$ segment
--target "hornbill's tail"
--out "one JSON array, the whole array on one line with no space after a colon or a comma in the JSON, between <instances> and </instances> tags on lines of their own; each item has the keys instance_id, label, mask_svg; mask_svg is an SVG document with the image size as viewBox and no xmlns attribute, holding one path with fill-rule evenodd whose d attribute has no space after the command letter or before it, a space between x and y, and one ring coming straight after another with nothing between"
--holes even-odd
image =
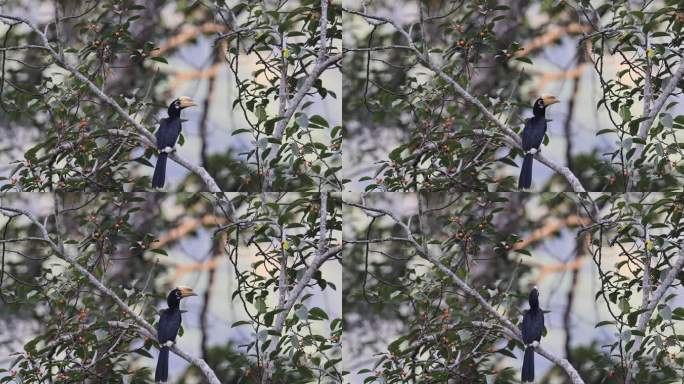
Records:
<instances>
[{"instance_id":1,"label":"hornbill's tail","mask_svg":"<svg viewBox=\"0 0 684 384\"><path fill-rule=\"evenodd\" d=\"M152 183L152 188L163 188L165 181L166 164L168 155L169 154L165 152L161 152L158 157L153 176Z\"/></svg>"},{"instance_id":2,"label":"hornbill's tail","mask_svg":"<svg viewBox=\"0 0 684 384\"><path fill-rule=\"evenodd\" d=\"M522 382L534 382L534 347L529 346L525 349L522 368L521 379Z\"/></svg>"},{"instance_id":3,"label":"hornbill's tail","mask_svg":"<svg viewBox=\"0 0 684 384\"><path fill-rule=\"evenodd\" d=\"M155 382L166 382L168 379L168 371L169 351L168 347L165 346L160 349L160 351L157 364L155 374Z\"/></svg>"},{"instance_id":4,"label":"hornbill's tail","mask_svg":"<svg viewBox=\"0 0 684 384\"><path fill-rule=\"evenodd\" d=\"M532 171L533 158L533 154L527 153L524 158L519 178L518 189L526 189L531 187Z\"/></svg>"}]
</instances>

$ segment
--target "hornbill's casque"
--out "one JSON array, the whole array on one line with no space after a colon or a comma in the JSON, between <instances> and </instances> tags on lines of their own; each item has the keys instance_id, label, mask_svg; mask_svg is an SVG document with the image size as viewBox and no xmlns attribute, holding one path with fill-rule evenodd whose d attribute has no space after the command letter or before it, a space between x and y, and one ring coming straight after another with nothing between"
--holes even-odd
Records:
<instances>
[{"instance_id":1,"label":"hornbill's casque","mask_svg":"<svg viewBox=\"0 0 684 384\"><path fill-rule=\"evenodd\" d=\"M196 105L190 97L185 96L181 96L170 104L168 108L168 117L161 120L159 129L156 132L157 146L159 153L153 176L152 183L152 188L163 188L165 181L166 165L168 154L173 151L177 140L181 132L181 120L180 115L182 109Z\"/></svg>"},{"instance_id":2,"label":"hornbill's casque","mask_svg":"<svg viewBox=\"0 0 684 384\"><path fill-rule=\"evenodd\" d=\"M529 294L529 303L530 309L524 313L522 324L522 337L526 347L524 354L521 377L522 382L534 382L534 348L538 346L544 329L544 319L543 312L539 306L539 293L536 285Z\"/></svg>"},{"instance_id":3,"label":"hornbill's casque","mask_svg":"<svg viewBox=\"0 0 684 384\"><path fill-rule=\"evenodd\" d=\"M157 336L160 347L160 351L155 373L155 382L166 382L168 379L169 348L175 343L175 339L181 326L181 313L179 305L182 298L196 295L191 288L180 286L175 288L168 294L167 299L168 308L161 312L160 319L157 328L158 336Z\"/></svg>"},{"instance_id":4,"label":"hornbill's casque","mask_svg":"<svg viewBox=\"0 0 684 384\"><path fill-rule=\"evenodd\" d=\"M554 96L543 96L535 101L533 108L533 112L534 116L526 121L522 134L522 146L525 154L520 174L518 188L523 189L530 188L532 177L532 166L534 154L538 152L544 138L547 129L547 125L545 117L545 109L550 105L561 102Z\"/></svg>"}]
</instances>

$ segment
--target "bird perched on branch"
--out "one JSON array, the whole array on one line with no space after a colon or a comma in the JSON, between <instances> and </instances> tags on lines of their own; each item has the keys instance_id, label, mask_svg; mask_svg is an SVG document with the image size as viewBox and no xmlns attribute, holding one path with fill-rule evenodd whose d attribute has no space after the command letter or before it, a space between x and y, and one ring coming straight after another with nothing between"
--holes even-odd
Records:
<instances>
[{"instance_id":1,"label":"bird perched on branch","mask_svg":"<svg viewBox=\"0 0 684 384\"><path fill-rule=\"evenodd\" d=\"M181 132L181 120L180 115L182 109L196 105L190 97L185 96L181 96L170 104L168 108L168 117L161 120L159 129L156 132L157 146L159 153L153 176L152 183L152 188L163 188L165 183L166 165L168 154L173 151L177 140Z\"/></svg>"},{"instance_id":2,"label":"bird perched on branch","mask_svg":"<svg viewBox=\"0 0 684 384\"><path fill-rule=\"evenodd\" d=\"M545 117L545 111L547 106L561 102L554 96L543 96L536 100L533 107L533 112L534 116L526 121L522 134L522 146L525 153L519 179L518 188L523 189L530 188L532 177L532 170L533 156L538 152L544 138L547 129L547 125Z\"/></svg>"},{"instance_id":3,"label":"bird perched on branch","mask_svg":"<svg viewBox=\"0 0 684 384\"><path fill-rule=\"evenodd\" d=\"M181 324L181 312L179 306L181 298L192 296L197 296L190 287L179 286L175 288L168 294L167 299L168 308L162 311L157 328L158 335L157 336L160 347L160 351L155 372L155 382L166 382L168 379L169 348L175 343L175 339L179 331Z\"/></svg>"},{"instance_id":4,"label":"bird perched on branch","mask_svg":"<svg viewBox=\"0 0 684 384\"><path fill-rule=\"evenodd\" d=\"M535 285L529 294L529 303L530 309L524 313L521 330L523 341L526 347L524 354L521 377L522 382L534 382L534 348L538 346L544 330L544 319L543 312L539 306L539 294L538 289Z\"/></svg>"}]
</instances>

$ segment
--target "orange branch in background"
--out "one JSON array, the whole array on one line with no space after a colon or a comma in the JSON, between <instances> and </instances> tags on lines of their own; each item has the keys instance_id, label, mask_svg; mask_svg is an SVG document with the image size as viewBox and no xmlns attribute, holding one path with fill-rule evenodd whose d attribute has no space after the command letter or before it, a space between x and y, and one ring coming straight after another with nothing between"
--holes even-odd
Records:
<instances>
[{"instance_id":1,"label":"orange branch in background","mask_svg":"<svg viewBox=\"0 0 684 384\"><path fill-rule=\"evenodd\" d=\"M175 78L170 86L174 89L178 87L182 83L186 81L197 79L206 79L211 78L215 76L221 71L222 65L218 63L214 64L207 69L195 71L180 71L175 73Z\"/></svg>"},{"instance_id":2,"label":"orange branch in background","mask_svg":"<svg viewBox=\"0 0 684 384\"><path fill-rule=\"evenodd\" d=\"M527 238L520 242L516 243L513 247L513 249L520 249L528 247L531 244L546 238L551 235L557 232L561 229L568 226L572 226L587 225L591 224L591 220L588 218L573 215L561 220L557 219L553 219L548 221L541 227L533 231Z\"/></svg>"},{"instance_id":3,"label":"orange branch in background","mask_svg":"<svg viewBox=\"0 0 684 384\"><path fill-rule=\"evenodd\" d=\"M559 231L563 228L569 226L589 225L592 221L588 218L574 215L561 220L557 219L549 220L541 227L535 230L524 240L515 244L514 249L520 249L525 248L533 243L540 241ZM539 275L536 281L541 281L549 274L559 272L576 270L581 268L584 264L586 258L577 258L569 263L559 263L547 264L534 260L525 260L521 262L527 266L536 267L540 269Z\"/></svg>"},{"instance_id":4,"label":"orange branch in background","mask_svg":"<svg viewBox=\"0 0 684 384\"><path fill-rule=\"evenodd\" d=\"M162 247L169 243L180 239L184 237L189 233L201 226L220 225L227 223L225 218L213 215L206 215L200 218L192 218L184 220L176 227L170 230L159 238L160 239L149 247L152 249L157 249Z\"/></svg>"},{"instance_id":5,"label":"orange branch in background","mask_svg":"<svg viewBox=\"0 0 684 384\"><path fill-rule=\"evenodd\" d=\"M217 248L216 252L212 251L212 255L210 259L203 262L193 263L177 264L176 269L171 281L175 283L182 279L185 274L195 271L206 271L221 267L221 262L224 258L222 256L221 248ZM227 240L225 232L222 232L219 240L219 244L224 244Z\"/></svg>"},{"instance_id":6,"label":"orange branch in background","mask_svg":"<svg viewBox=\"0 0 684 384\"><path fill-rule=\"evenodd\" d=\"M544 89L549 82L559 80L579 78L583 75L587 67L587 64L581 64L575 68L567 71L553 72L545 72L541 73L542 77L539 84L537 88L540 92Z\"/></svg>"},{"instance_id":7,"label":"orange branch in background","mask_svg":"<svg viewBox=\"0 0 684 384\"><path fill-rule=\"evenodd\" d=\"M212 23L206 23L200 26L192 26L184 27L180 32L163 43L159 49L152 52L150 56L157 56L169 50L185 43L200 34L205 33L214 33L227 31L224 25Z\"/></svg>"},{"instance_id":8,"label":"orange branch in background","mask_svg":"<svg viewBox=\"0 0 684 384\"><path fill-rule=\"evenodd\" d=\"M174 77L170 85L171 88L174 89L178 88L183 82L192 80L197 79L209 79L214 77L218 75L222 69L222 65L219 63L214 63L208 68L200 70L180 71L172 72ZM220 51L215 54L219 54L222 52L227 52L228 49L226 41L220 41Z\"/></svg>"},{"instance_id":9,"label":"orange branch in background","mask_svg":"<svg viewBox=\"0 0 684 384\"><path fill-rule=\"evenodd\" d=\"M218 256L214 256L209 260L204 262L196 263L192 263L180 264L176 265L176 269L171 281L175 283L182 279L184 275L190 272L197 271L206 271L220 267L223 258Z\"/></svg>"},{"instance_id":10,"label":"orange branch in background","mask_svg":"<svg viewBox=\"0 0 684 384\"><path fill-rule=\"evenodd\" d=\"M180 32L163 43L160 48L153 51L150 55L153 57L158 56L172 49L180 46L186 43L200 34L224 32L227 30L226 26L214 23L206 23L200 26L188 26L183 28ZM179 71L171 72L175 77L171 85L171 89L176 89L180 84L188 80L212 78L220 72L221 66L216 63L207 69L190 71ZM227 49L225 41L221 41L221 48L224 53Z\"/></svg>"},{"instance_id":11,"label":"orange branch in background","mask_svg":"<svg viewBox=\"0 0 684 384\"><path fill-rule=\"evenodd\" d=\"M571 262L565 263L543 264L539 263L538 266L541 270L537 279L537 281L541 281L549 274L559 272L576 270L581 268L584 264L586 258L577 258Z\"/></svg>"},{"instance_id":12,"label":"orange branch in background","mask_svg":"<svg viewBox=\"0 0 684 384\"><path fill-rule=\"evenodd\" d=\"M554 28L540 36L534 39L521 50L515 53L516 58L526 56L533 51L540 49L558 40L564 36L570 34L587 32L591 31L591 26L577 23L572 23L566 26Z\"/></svg>"},{"instance_id":13,"label":"orange branch in background","mask_svg":"<svg viewBox=\"0 0 684 384\"><path fill-rule=\"evenodd\" d=\"M150 248L155 249L161 248L171 242L179 240L200 227L225 224L228 221L223 217L207 214L200 218L192 218L184 220L177 226L170 230L160 237L158 241L152 244ZM209 260L204 262L186 263L179 263L167 258L160 258L158 263L171 267L175 267L175 271L171 281L175 283L179 280L186 274L193 271L201 271L214 269L220 266L221 257L214 256ZM221 234L221 241L225 242L225 234Z\"/></svg>"}]
</instances>

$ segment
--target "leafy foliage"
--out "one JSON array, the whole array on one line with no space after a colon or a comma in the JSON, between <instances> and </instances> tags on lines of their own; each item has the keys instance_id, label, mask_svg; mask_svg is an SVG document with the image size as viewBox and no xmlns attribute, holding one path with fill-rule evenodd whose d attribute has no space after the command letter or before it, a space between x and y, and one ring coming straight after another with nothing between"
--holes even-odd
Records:
<instances>
[{"instance_id":1,"label":"leafy foliage","mask_svg":"<svg viewBox=\"0 0 684 384\"><path fill-rule=\"evenodd\" d=\"M110 2L59 2L56 11L68 14L57 23L49 19L36 27L42 31L44 26L51 45L68 65L72 65L123 108L124 112L153 133L159 125L157 110L165 111L177 88L175 71L170 71L169 60L185 52L184 48L200 39L212 39L211 57L215 65L233 72L239 98L231 101L232 107L246 123L247 127L218 127L249 146L223 145L210 161L206 153L209 139L207 135L208 109L217 102L208 93L200 123L201 159L222 190L256 191L267 190L335 190L341 189L342 182L337 174L341 168L340 149L342 132L339 123L328 122L318 110L324 102L337 97L328 84L339 81L339 76L326 73L335 63L314 74L315 60L322 49L327 57L335 55L341 40L340 7L332 3L323 18L327 19L325 41L321 42L321 1L293 1L276 8L249 1L239 2L231 8L223 2L196 2L153 0L142 3L130 0L118 0ZM0 86L2 113L0 117L10 134L23 133L15 142L27 148L3 148L6 158L11 158L11 169L2 178L2 191L124 191L149 189L151 171L157 152L126 119L93 94L89 86L67 71L42 48L40 37L12 19L0 18L9 27L1 42L6 49L0 52L3 70ZM190 174L181 184L182 188L206 189L200 178ZM296 114L285 122L282 132L274 131L274 126L283 119L286 106L295 108ZM19 12L33 3L27 0L2 8L5 13ZM293 95L309 80L313 86L296 101ZM191 133L185 131L177 145L183 146ZM169 11L170 20L162 20L161 9ZM263 185L266 174L273 178L270 186ZM251 73L245 73L243 67L253 66Z\"/></svg>"},{"instance_id":2,"label":"leafy foliage","mask_svg":"<svg viewBox=\"0 0 684 384\"><path fill-rule=\"evenodd\" d=\"M596 9L605 22L600 33L595 34L590 38L594 67L601 80L602 97L596 106L607 113L612 126L598 131L597 135L606 135L617 138L619 146L610 153L611 164L623 177L624 182L621 189L628 189L626 182L632 182L635 190L653 191L680 187L683 169L677 162L681 155L678 130L684 128L684 115L677 115L675 107L678 103L674 100L668 100L657 116L652 127L642 127L649 119L639 103L647 98L653 103L663 92L681 61L679 52L683 37L684 16L679 1L667 0L649 6L635 7L627 1L606 2ZM605 56L609 53L621 55L624 64L612 78L606 74ZM684 87L681 78L675 89L678 94ZM610 182L616 184L616 176Z\"/></svg>"},{"instance_id":3,"label":"leafy foliage","mask_svg":"<svg viewBox=\"0 0 684 384\"><path fill-rule=\"evenodd\" d=\"M231 327L250 326L256 338L246 345L247 353L257 360L266 353L277 363L273 378L274 382L309 382L317 377L323 378L324 382L342 382L338 364L341 360L341 319L331 318L327 312L315 303L315 290L337 290L336 285L325 277L320 269L316 270L309 285L314 291L303 295L293 306L291 313L284 313L281 300L283 291L292 296L293 287L301 280L318 255L319 244L313 240L320 234L321 203L316 194L303 194L293 200L287 198L265 201L254 195L248 203L249 207L239 220L257 224L248 228L238 225L226 229L229 252L243 239L248 239L246 245L254 245L258 250L258 260L246 270L239 269L237 263L238 254L235 249L233 262L239 287L233 294L233 299L241 301L246 308L251 321L238 321ZM332 244L339 242L339 232L341 228L341 209L339 196L332 195L328 198L326 227ZM284 314L282 329L277 329L278 318ZM283 259L287 265L287 271L282 271ZM284 278L285 286L280 283Z\"/></svg>"},{"instance_id":4,"label":"leafy foliage","mask_svg":"<svg viewBox=\"0 0 684 384\"><path fill-rule=\"evenodd\" d=\"M681 198L675 194L594 195L592 200L586 196L570 194L464 194L422 193L418 194L370 194L346 199L345 217L356 218L345 227L345 239L350 244L345 250L345 337L361 341L349 347L351 356L366 356L376 350L371 363L362 364L353 357L350 363L362 367L353 373L368 383L445 382L448 378L480 383L513 383L519 378L516 359L522 344L510 336L502 321L471 295L458 287L450 276L427 259L406 237L405 230L386 214L388 207L403 206L404 210L388 209L400 220L408 225L414 239L445 267L452 271L504 318L518 327L530 285L544 283L541 296L553 298L546 309L548 335L541 341L547 350L557 350L557 341L565 335L567 343L573 338L588 340L586 344L566 344L566 356L586 382L623 382L631 363L635 382L677 382L682 378L681 361L684 356L679 330L684 312L679 306L683 273L674 266L681 261ZM565 304L549 287L583 293L587 288L544 281L548 274L572 270L577 265L597 270L600 281L590 298L571 293ZM586 337L573 336L575 329L569 320L595 296L602 315L596 323L596 333ZM548 261L538 258L544 244L558 244L577 243L575 258L547 266ZM642 301L645 263L650 263L650 299L654 298L657 290L664 292L652 317L645 319L645 330L639 329L640 315L647 313ZM540 382L569 382L564 371L557 367L547 371ZM554 247L549 252L560 258L564 248ZM565 320L562 330L555 320L559 316ZM675 277L669 284L664 281L667 274ZM369 217L361 220L364 210ZM564 307L565 315L556 313ZM586 216L573 216L584 211Z\"/></svg>"},{"instance_id":5,"label":"leafy foliage","mask_svg":"<svg viewBox=\"0 0 684 384\"><path fill-rule=\"evenodd\" d=\"M666 91L666 86L681 67L682 13L677 1L648 2L641 6L625 0L594 3L586 2L439 1L411 1L404 6L414 11L401 17L393 11L394 3L382 1L349 10L347 18L350 42L345 60L345 95L356 96L344 99L344 113L349 133L351 175L364 191L508 191L516 189L517 163L522 151L515 141L529 113L527 109L544 90L547 78L575 78L567 114L561 121L554 116L543 144L555 152L547 157L567 166L587 191L646 191L679 188L679 130L684 120L677 113L675 96L681 95L682 82ZM602 96L596 105L579 92L581 75L591 64L596 70ZM598 137L590 143L576 141L574 127L585 123L582 118L589 107L597 111L596 125L590 132ZM553 72L544 68L554 56L567 56L567 40L577 46L572 69ZM539 189L567 189L564 178L556 172ZM649 96L649 112L639 109L646 92ZM658 115L652 127L646 123L650 110ZM363 146L364 139L383 137L372 146ZM654 101L662 95L666 101L661 112ZM491 120L495 118L513 131L505 132ZM564 147L565 157L560 159L555 150ZM464 89L473 99L454 89L457 85ZM492 115L487 115L473 103L477 102ZM644 91L647 76L653 87ZM557 143L549 147L549 133ZM603 126L603 119L613 126Z\"/></svg>"},{"instance_id":6,"label":"leafy foliage","mask_svg":"<svg viewBox=\"0 0 684 384\"><path fill-rule=\"evenodd\" d=\"M8 339L12 360L7 371L0 372L0 380L20 380L25 383L47 381L71 382L131 380L135 382L151 382L150 366L158 348L156 339L140 329L138 322L111 297L94 288L90 280L38 239L40 231L22 216L11 213L6 206L28 207L44 222L52 240L78 251L77 262L108 287L126 304L150 324L154 324L171 285L182 282L170 280L166 273L183 270L173 255L186 240L212 239L218 246L215 260L232 265L237 283L223 300L245 307L236 324L221 324L232 334L240 326L252 327L246 342L222 344L209 333L202 341L206 361L219 377L227 382L261 382L267 358L276 364L274 380L301 383L316 382L341 382L341 320L330 311L340 314L338 304L324 305L324 295L338 288L328 275L337 268L324 263L336 257L314 261L321 250L339 246L341 225L340 196L331 195L326 200L326 216L320 215L322 196L314 193L261 195L179 194L4 194L0 208L2 267L0 275L1 322L27 325L28 329ZM292 310L286 313L284 326L277 330L274 325L277 314L282 312L279 296L283 291L295 302ZM312 264L310 281L296 294L290 291ZM200 372L195 368L189 368L180 379L192 381ZM195 322L183 322L178 345L183 348L183 335ZM324 239L320 240L321 217L326 217ZM283 267L279 260L285 251L290 261ZM235 365L225 367L227 355ZM271 342L278 346L265 354ZM281 274L287 278L281 286L279 278ZM210 300L211 292L206 292L204 300ZM203 321L201 332L208 332Z\"/></svg>"}]
</instances>

